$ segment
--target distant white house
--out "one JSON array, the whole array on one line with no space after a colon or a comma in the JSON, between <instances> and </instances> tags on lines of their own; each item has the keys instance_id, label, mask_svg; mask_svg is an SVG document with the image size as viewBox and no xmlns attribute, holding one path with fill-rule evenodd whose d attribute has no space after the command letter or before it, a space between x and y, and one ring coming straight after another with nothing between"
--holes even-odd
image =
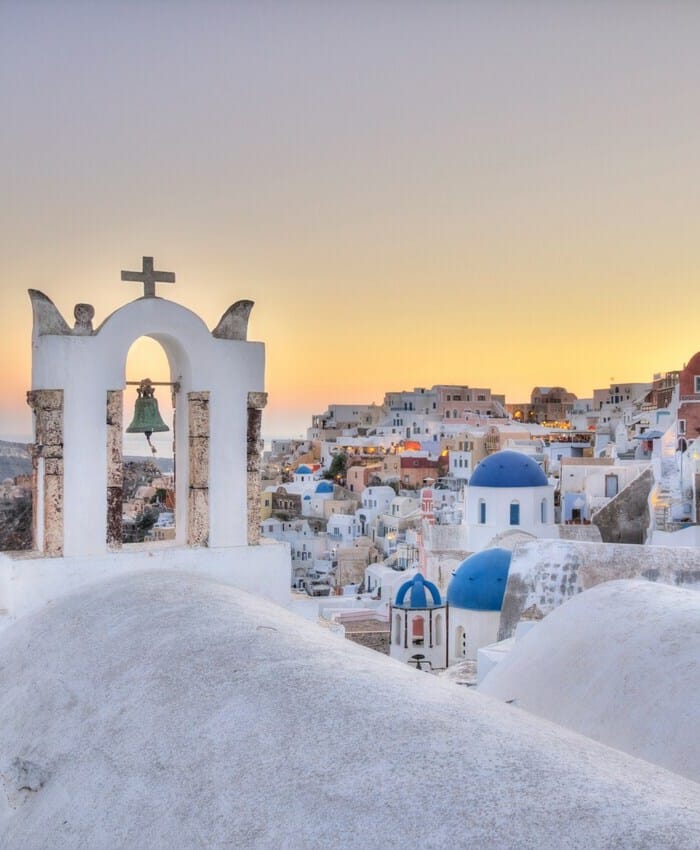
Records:
<instances>
[{"instance_id":1,"label":"distant white house","mask_svg":"<svg viewBox=\"0 0 700 850\"><path fill-rule=\"evenodd\" d=\"M335 545L350 545L360 535L359 524L355 515L334 514L328 519L327 531L328 539Z\"/></svg>"},{"instance_id":2,"label":"distant white house","mask_svg":"<svg viewBox=\"0 0 700 850\"><path fill-rule=\"evenodd\" d=\"M360 508L356 512L356 517L360 531L359 533L365 535L369 535L369 530L372 523L380 514L388 512L391 504L397 494L392 487L381 485L366 487L362 494L362 503Z\"/></svg>"}]
</instances>

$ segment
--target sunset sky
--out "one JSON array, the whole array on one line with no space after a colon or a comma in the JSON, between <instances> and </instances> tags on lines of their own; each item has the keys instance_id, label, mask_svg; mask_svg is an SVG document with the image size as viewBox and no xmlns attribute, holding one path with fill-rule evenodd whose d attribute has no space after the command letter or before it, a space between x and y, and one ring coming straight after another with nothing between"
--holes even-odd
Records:
<instances>
[{"instance_id":1,"label":"sunset sky","mask_svg":"<svg viewBox=\"0 0 700 850\"><path fill-rule=\"evenodd\" d=\"M255 301L249 336L267 345L266 436L299 435L328 403L381 401L385 391L450 382L489 386L512 401L526 400L534 385L560 384L583 397L614 380L649 381L653 373L681 367L700 346L700 3L296 2L15 2L0 0L1 203L0 438L30 438L31 420L24 394L30 385L31 286L48 294L71 323L75 302L93 302L98 322L142 290L119 280L121 268L139 268L142 255L154 255L158 268L176 272L177 283L158 292L196 311L212 328L229 304L244 297ZM131 372L161 370L146 346Z\"/></svg>"}]
</instances>

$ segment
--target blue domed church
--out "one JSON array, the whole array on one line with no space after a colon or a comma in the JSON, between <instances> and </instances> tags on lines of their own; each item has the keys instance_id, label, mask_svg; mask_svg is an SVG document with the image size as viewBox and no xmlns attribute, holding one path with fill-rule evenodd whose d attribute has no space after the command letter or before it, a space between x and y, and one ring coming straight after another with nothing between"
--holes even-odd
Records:
<instances>
[{"instance_id":1,"label":"blue domed church","mask_svg":"<svg viewBox=\"0 0 700 850\"><path fill-rule=\"evenodd\" d=\"M447 589L446 599L442 597L437 586L423 577L420 571L399 586L395 599L390 609L390 656L425 670L442 669L452 664L466 660L476 660L478 649L497 641L502 607L511 561L511 551L503 548L491 548L474 554L465 559L454 572Z\"/></svg>"},{"instance_id":2,"label":"blue domed church","mask_svg":"<svg viewBox=\"0 0 700 850\"><path fill-rule=\"evenodd\" d=\"M554 501L553 490L540 466L529 456L521 452L504 450L488 456L477 465L465 491L465 517L468 550L478 552L491 544L495 537L506 531L519 531L537 537L558 537L558 532L554 520Z\"/></svg>"},{"instance_id":3,"label":"blue domed church","mask_svg":"<svg viewBox=\"0 0 700 850\"><path fill-rule=\"evenodd\" d=\"M511 551L501 548L490 548L472 555L465 559L455 571L448 586L447 595L449 620L448 665L464 660L476 660L477 649L497 641L501 612L511 560Z\"/></svg>"},{"instance_id":4,"label":"blue domed church","mask_svg":"<svg viewBox=\"0 0 700 850\"><path fill-rule=\"evenodd\" d=\"M394 603L390 608L390 621L391 633L390 656L406 662L421 670L442 669L447 666L447 653L446 630L447 625L446 606L436 585L425 579L419 571L399 587Z\"/></svg>"}]
</instances>

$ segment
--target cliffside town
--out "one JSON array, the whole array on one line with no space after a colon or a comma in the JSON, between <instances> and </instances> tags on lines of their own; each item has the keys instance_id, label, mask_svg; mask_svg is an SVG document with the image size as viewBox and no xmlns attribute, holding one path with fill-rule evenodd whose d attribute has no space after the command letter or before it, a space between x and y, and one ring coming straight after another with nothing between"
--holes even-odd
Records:
<instances>
[{"instance_id":1,"label":"cliffside town","mask_svg":"<svg viewBox=\"0 0 700 850\"><path fill-rule=\"evenodd\" d=\"M325 412L314 415L305 440L273 440L263 459L262 535L290 544L293 588L313 596L371 593L386 599L405 572L419 569L444 588L452 572L467 555L491 546L540 537L614 543L668 542L675 532L692 543L697 535L700 416L700 354L681 370L657 375L647 383L616 381L581 400L563 387L535 387L527 403L510 403L490 389L448 384L385 394L383 404L331 404ZM470 505L470 479L481 461L502 451L519 453L533 460L543 472L551 494L551 514L543 503L540 528L527 524L525 507L515 498L497 520L485 517L485 503Z\"/></svg>"}]
</instances>

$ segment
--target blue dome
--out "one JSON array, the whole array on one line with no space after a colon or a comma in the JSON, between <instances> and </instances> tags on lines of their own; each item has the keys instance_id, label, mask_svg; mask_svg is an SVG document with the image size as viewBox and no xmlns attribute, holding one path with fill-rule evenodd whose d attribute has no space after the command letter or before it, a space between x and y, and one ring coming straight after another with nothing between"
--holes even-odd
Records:
<instances>
[{"instance_id":1,"label":"blue dome","mask_svg":"<svg viewBox=\"0 0 700 850\"><path fill-rule=\"evenodd\" d=\"M334 488L332 483L328 481L321 481L317 486L315 491L318 494L334 493Z\"/></svg>"},{"instance_id":2,"label":"blue dome","mask_svg":"<svg viewBox=\"0 0 700 850\"><path fill-rule=\"evenodd\" d=\"M533 487L546 486L548 482L544 473L540 467L531 457L517 451L504 450L495 453L487 457L478 464L469 482L469 486L510 488L511 487Z\"/></svg>"},{"instance_id":3,"label":"blue dome","mask_svg":"<svg viewBox=\"0 0 700 850\"><path fill-rule=\"evenodd\" d=\"M421 573L417 573L412 578L401 585L396 596L395 606L406 608L425 608L442 605L442 600L438 588L432 582L425 580ZM432 597L432 602L428 602L425 589L429 590ZM404 601L407 594L410 594L408 601Z\"/></svg>"},{"instance_id":4,"label":"blue dome","mask_svg":"<svg viewBox=\"0 0 700 850\"><path fill-rule=\"evenodd\" d=\"M307 494L303 497L305 501L306 500L310 500L311 498L311 496Z\"/></svg>"},{"instance_id":5,"label":"blue dome","mask_svg":"<svg viewBox=\"0 0 700 850\"><path fill-rule=\"evenodd\" d=\"M304 465L301 465L296 469L295 474L302 475L309 475L311 474L311 470L308 466Z\"/></svg>"},{"instance_id":6,"label":"blue dome","mask_svg":"<svg viewBox=\"0 0 700 850\"><path fill-rule=\"evenodd\" d=\"M455 572L447 589L447 600L450 606L463 609L486 611L501 611L511 559L511 551L501 548L491 548L475 554L465 559Z\"/></svg>"}]
</instances>

